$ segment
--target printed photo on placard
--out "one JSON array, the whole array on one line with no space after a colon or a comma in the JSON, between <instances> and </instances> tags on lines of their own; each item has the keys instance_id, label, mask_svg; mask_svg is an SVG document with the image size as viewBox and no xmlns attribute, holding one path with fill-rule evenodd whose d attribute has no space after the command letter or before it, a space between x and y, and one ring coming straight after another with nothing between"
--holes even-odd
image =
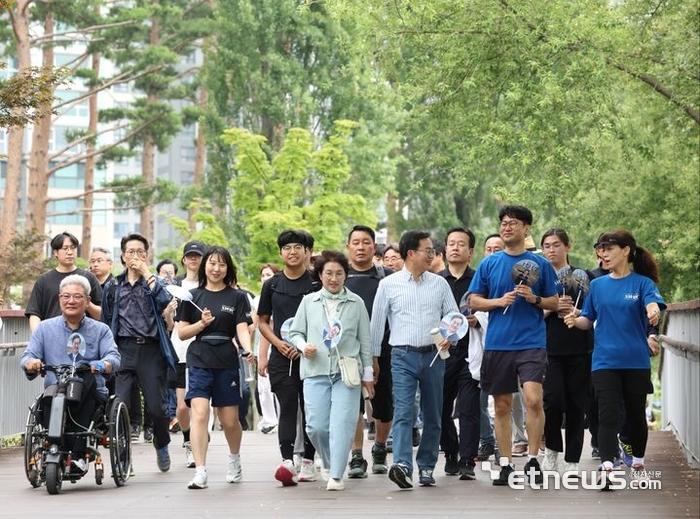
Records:
<instances>
[{"instance_id":1,"label":"printed photo on placard","mask_svg":"<svg viewBox=\"0 0 700 519\"><path fill-rule=\"evenodd\" d=\"M465 316L458 312L451 312L444 316L440 324L440 331L443 337L452 342L457 342L465 336L468 330L468 322Z\"/></svg>"},{"instance_id":2,"label":"printed photo on placard","mask_svg":"<svg viewBox=\"0 0 700 519\"><path fill-rule=\"evenodd\" d=\"M283 341L288 342L289 342L289 332L294 319L293 317L290 317L282 323L280 330L280 334Z\"/></svg>"},{"instance_id":3,"label":"printed photo on placard","mask_svg":"<svg viewBox=\"0 0 700 519\"><path fill-rule=\"evenodd\" d=\"M80 333L74 333L69 336L67 346L67 353L71 360L75 362L79 360L85 356L86 346L85 339Z\"/></svg>"},{"instance_id":4,"label":"printed photo on placard","mask_svg":"<svg viewBox=\"0 0 700 519\"><path fill-rule=\"evenodd\" d=\"M511 278L516 285L524 284L532 287L539 279L540 273L539 265L534 261L525 259L517 262L513 267L511 273Z\"/></svg>"},{"instance_id":5,"label":"printed photo on placard","mask_svg":"<svg viewBox=\"0 0 700 519\"><path fill-rule=\"evenodd\" d=\"M330 349L336 347L342 335L342 326L340 322L336 319L332 319L326 326L323 331L323 340L326 347Z\"/></svg>"},{"instance_id":6,"label":"printed photo on placard","mask_svg":"<svg viewBox=\"0 0 700 519\"><path fill-rule=\"evenodd\" d=\"M466 316L471 315L471 310L468 305L468 298L469 294L467 291L461 298L458 306L461 313Z\"/></svg>"}]
</instances>

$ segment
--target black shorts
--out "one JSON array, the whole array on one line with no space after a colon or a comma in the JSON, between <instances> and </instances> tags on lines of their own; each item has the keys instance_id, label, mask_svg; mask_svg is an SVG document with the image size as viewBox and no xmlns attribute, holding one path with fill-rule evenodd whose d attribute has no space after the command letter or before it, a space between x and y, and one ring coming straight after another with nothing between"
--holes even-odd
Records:
<instances>
[{"instance_id":1,"label":"black shorts","mask_svg":"<svg viewBox=\"0 0 700 519\"><path fill-rule=\"evenodd\" d=\"M186 395L185 401L188 406L193 398L205 398L211 400L212 407L226 407L237 406L242 402L242 397L240 387L240 374L238 368L225 368L221 369L190 367L189 373L190 377L190 386Z\"/></svg>"},{"instance_id":2,"label":"black shorts","mask_svg":"<svg viewBox=\"0 0 700 519\"><path fill-rule=\"evenodd\" d=\"M171 389L187 389L187 368L185 363L178 363L175 370L169 367L168 370L168 387Z\"/></svg>"},{"instance_id":3,"label":"black shorts","mask_svg":"<svg viewBox=\"0 0 700 519\"><path fill-rule=\"evenodd\" d=\"M611 369L597 370L591 373L592 384L596 393L607 391L612 391L622 394L650 394L654 392L653 384L651 380L650 370L646 369L621 369L617 370Z\"/></svg>"},{"instance_id":4,"label":"black shorts","mask_svg":"<svg viewBox=\"0 0 700 519\"><path fill-rule=\"evenodd\" d=\"M546 348L541 349L511 350L490 350L484 351L481 369L481 388L490 395L499 395L513 393L518 391L518 379L521 384L528 382L543 383L547 364Z\"/></svg>"},{"instance_id":5,"label":"black shorts","mask_svg":"<svg viewBox=\"0 0 700 519\"><path fill-rule=\"evenodd\" d=\"M375 388L375 396L371 399L372 407L372 417L384 423L392 422L393 418L392 378L391 371L391 356L378 356L379 372L379 376Z\"/></svg>"}]
</instances>

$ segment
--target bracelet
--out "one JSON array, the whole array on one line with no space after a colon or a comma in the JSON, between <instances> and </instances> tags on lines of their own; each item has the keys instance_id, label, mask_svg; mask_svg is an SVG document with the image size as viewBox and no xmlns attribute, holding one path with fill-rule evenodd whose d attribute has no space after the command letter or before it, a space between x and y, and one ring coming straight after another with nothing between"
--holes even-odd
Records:
<instances>
[{"instance_id":1,"label":"bracelet","mask_svg":"<svg viewBox=\"0 0 700 519\"><path fill-rule=\"evenodd\" d=\"M155 281L155 275L151 275L147 280L148 283L152 282L151 281L151 280Z\"/></svg>"}]
</instances>

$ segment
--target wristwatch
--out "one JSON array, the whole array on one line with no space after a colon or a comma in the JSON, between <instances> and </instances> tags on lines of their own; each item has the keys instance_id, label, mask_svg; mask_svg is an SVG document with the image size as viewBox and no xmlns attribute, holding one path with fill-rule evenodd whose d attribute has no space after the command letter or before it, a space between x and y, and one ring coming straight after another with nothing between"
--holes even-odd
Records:
<instances>
[{"instance_id":1,"label":"wristwatch","mask_svg":"<svg viewBox=\"0 0 700 519\"><path fill-rule=\"evenodd\" d=\"M536 296L535 301L532 303L530 303L534 305L538 305L540 304L542 300L541 296Z\"/></svg>"}]
</instances>

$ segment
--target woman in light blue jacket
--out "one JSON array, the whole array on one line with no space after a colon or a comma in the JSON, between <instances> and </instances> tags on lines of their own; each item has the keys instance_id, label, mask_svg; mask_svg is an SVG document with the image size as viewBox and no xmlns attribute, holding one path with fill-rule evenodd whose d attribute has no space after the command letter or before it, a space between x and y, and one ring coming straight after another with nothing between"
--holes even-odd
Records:
<instances>
[{"instance_id":1,"label":"woman in light blue jacket","mask_svg":"<svg viewBox=\"0 0 700 519\"><path fill-rule=\"evenodd\" d=\"M374 392L372 348L370 340L369 317L362 299L344 287L349 268L348 260L342 253L335 251L323 251L320 259L315 262L315 273L322 285L322 290L305 296L300 305L289 332L290 342L302 352L300 375L304 382L304 396L307 434L322 459L324 468L328 475L327 490L344 490L343 477L355 431L361 386L371 398ZM339 359L346 359L349 373L355 368L356 384L342 380Z\"/></svg>"}]
</instances>

